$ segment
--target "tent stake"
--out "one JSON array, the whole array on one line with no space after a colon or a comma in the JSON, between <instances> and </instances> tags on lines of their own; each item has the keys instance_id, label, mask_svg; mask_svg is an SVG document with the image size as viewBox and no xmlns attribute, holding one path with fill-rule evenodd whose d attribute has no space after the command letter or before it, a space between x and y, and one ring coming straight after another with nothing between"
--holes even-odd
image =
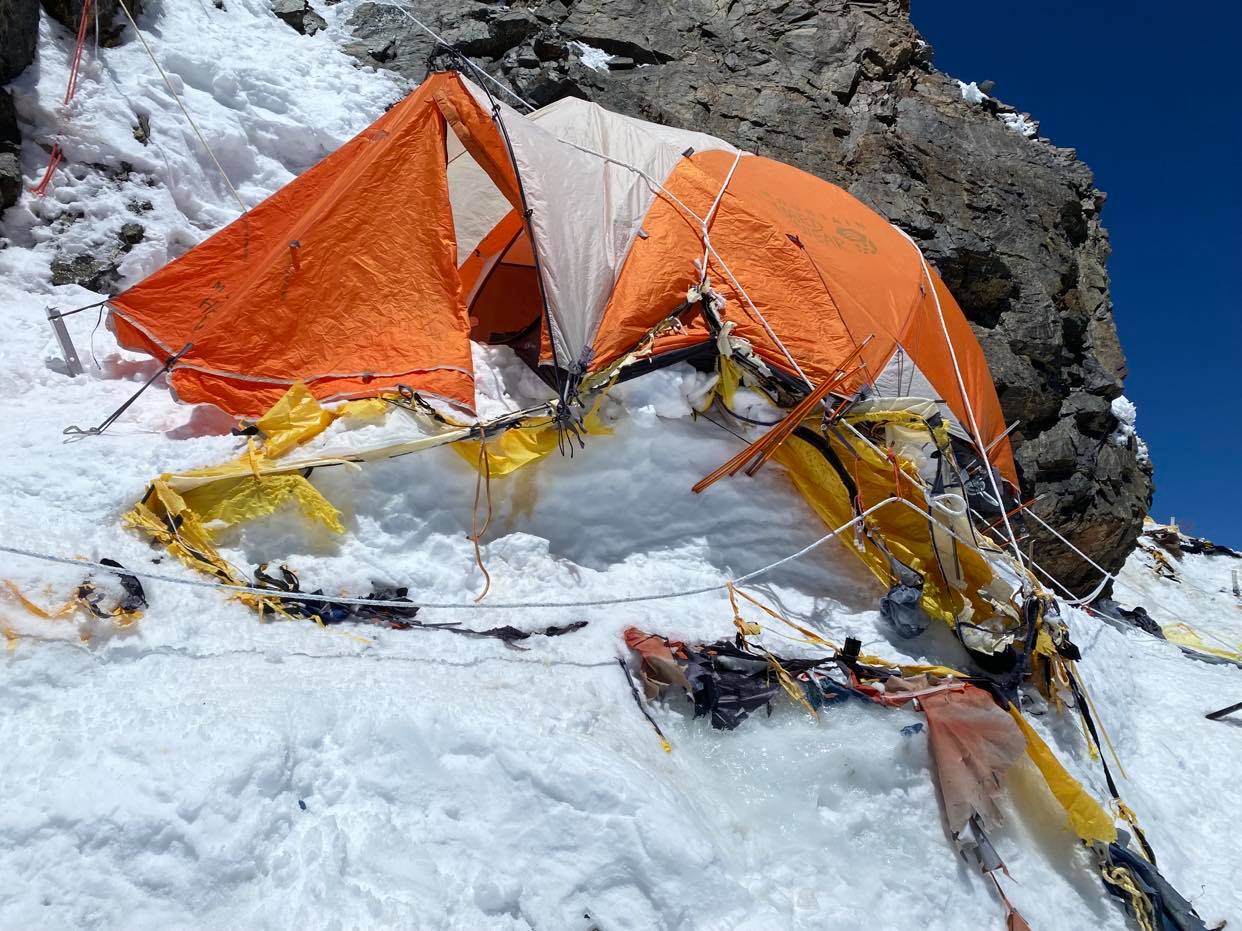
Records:
<instances>
[{"instance_id":1,"label":"tent stake","mask_svg":"<svg viewBox=\"0 0 1242 931\"><path fill-rule=\"evenodd\" d=\"M1218 720L1236 711L1242 710L1242 701L1210 713L1206 714L1205 717L1210 720Z\"/></svg>"},{"instance_id":2,"label":"tent stake","mask_svg":"<svg viewBox=\"0 0 1242 931\"><path fill-rule=\"evenodd\" d=\"M46 314L60 348L66 367L67 374L72 378L85 372L63 319L68 314L62 314L50 307L45 309Z\"/></svg>"},{"instance_id":3,"label":"tent stake","mask_svg":"<svg viewBox=\"0 0 1242 931\"><path fill-rule=\"evenodd\" d=\"M170 370L178 360L192 348L193 343L186 343L179 351L172 356L127 400L109 416L97 426L84 429L74 425L68 426L63 430L63 434L69 436L97 436L103 433L161 376Z\"/></svg>"}]
</instances>

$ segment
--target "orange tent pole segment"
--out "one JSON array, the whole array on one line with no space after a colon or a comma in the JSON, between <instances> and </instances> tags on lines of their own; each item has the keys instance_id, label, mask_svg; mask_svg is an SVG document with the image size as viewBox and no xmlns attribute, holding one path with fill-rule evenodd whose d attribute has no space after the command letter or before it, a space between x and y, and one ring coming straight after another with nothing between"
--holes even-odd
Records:
<instances>
[{"instance_id":1,"label":"orange tent pole segment","mask_svg":"<svg viewBox=\"0 0 1242 931\"><path fill-rule=\"evenodd\" d=\"M773 454L775 450L829 393L842 383L849 373L847 369L866 344L865 340L842 364L835 376L825 381L810 393L770 430L716 470L694 485L692 489L695 493L700 493L726 475L732 476L754 457L760 456L752 468L756 471ZM748 470L748 474L755 474Z\"/></svg>"}]
</instances>

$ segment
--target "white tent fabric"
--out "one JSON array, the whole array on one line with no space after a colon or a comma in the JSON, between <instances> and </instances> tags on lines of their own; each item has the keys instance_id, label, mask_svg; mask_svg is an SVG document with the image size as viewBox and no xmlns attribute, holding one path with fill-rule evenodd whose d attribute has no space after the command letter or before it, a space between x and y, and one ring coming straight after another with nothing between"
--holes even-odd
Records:
<instances>
[{"instance_id":1,"label":"white tent fabric","mask_svg":"<svg viewBox=\"0 0 1242 931\"><path fill-rule=\"evenodd\" d=\"M687 149L736 151L725 142L704 134L667 128L609 112L587 101L567 98L527 117L500 102L500 117L507 132L531 213L530 224L548 303L553 340L559 364L573 373L584 369L597 326L626 255L662 184ZM483 91L466 81L480 103L490 111L494 102Z\"/></svg>"},{"instance_id":2,"label":"white tent fabric","mask_svg":"<svg viewBox=\"0 0 1242 931\"><path fill-rule=\"evenodd\" d=\"M466 260L482 240L512 208L484 170L468 153L454 134L448 133L447 178L458 252L457 259L459 265Z\"/></svg>"}]
</instances>

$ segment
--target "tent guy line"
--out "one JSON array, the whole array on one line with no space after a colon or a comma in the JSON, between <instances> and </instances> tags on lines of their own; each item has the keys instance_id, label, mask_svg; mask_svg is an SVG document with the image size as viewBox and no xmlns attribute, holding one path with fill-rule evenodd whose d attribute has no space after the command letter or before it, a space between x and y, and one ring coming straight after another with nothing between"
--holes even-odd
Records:
<instances>
[{"instance_id":1,"label":"tent guy line","mask_svg":"<svg viewBox=\"0 0 1242 931\"><path fill-rule=\"evenodd\" d=\"M300 592L284 592L276 589L232 585L196 579L183 578L137 569L110 566L103 563L0 545L0 552L48 562L101 571L120 576L129 575L145 580L227 591L233 594L362 606L377 608L388 607L409 608L412 602L422 608L441 609L540 609L602 606L668 600L726 591L732 586L742 585L783 565L802 557L855 525L872 513L897 500L919 511L912 503L896 497L891 497L874 505L855 518L790 555L730 581L694 589L654 594L567 602L469 603L437 603L413 597L403 601L357 598Z\"/></svg>"},{"instance_id":2,"label":"tent guy line","mask_svg":"<svg viewBox=\"0 0 1242 931\"><path fill-rule=\"evenodd\" d=\"M193 130L196 136L218 170L243 215L248 209L238 193L220 162L182 101L138 26L125 0L118 0L118 4L160 75L166 87Z\"/></svg>"},{"instance_id":3,"label":"tent guy line","mask_svg":"<svg viewBox=\"0 0 1242 931\"><path fill-rule=\"evenodd\" d=\"M453 51L456 57L465 62L475 74L485 79L530 110L536 109L532 103L518 94L511 88L477 65L469 57L458 52L454 46L420 20L411 14L408 8L401 4L381 1L374 5L396 9L421 29L429 36L441 45Z\"/></svg>"}]
</instances>

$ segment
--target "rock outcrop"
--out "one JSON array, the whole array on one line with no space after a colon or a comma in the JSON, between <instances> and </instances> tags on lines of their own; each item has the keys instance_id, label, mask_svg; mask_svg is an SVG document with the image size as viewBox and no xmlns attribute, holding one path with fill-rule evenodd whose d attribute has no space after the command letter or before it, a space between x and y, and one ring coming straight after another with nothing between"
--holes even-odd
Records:
<instances>
[{"instance_id":1,"label":"rock outcrop","mask_svg":"<svg viewBox=\"0 0 1242 931\"><path fill-rule=\"evenodd\" d=\"M7 91L0 90L0 212L16 203L20 197L22 185L22 176L20 166L20 150L21 138L12 97Z\"/></svg>"},{"instance_id":2,"label":"rock outcrop","mask_svg":"<svg viewBox=\"0 0 1242 931\"><path fill-rule=\"evenodd\" d=\"M0 84L5 84L19 75L34 59L37 38L39 14L39 0L0 0Z\"/></svg>"},{"instance_id":3,"label":"rock outcrop","mask_svg":"<svg viewBox=\"0 0 1242 931\"><path fill-rule=\"evenodd\" d=\"M92 23L91 32L92 42L97 37L99 44L104 47L112 47L120 42L127 20L118 0L95 0L91 8ZM75 33L79 26L84 0L41 0L44 11L59 23ZM133 16L138 17L143 13L143 0L126 0L125 5Z\"/></svg>"},{"instance_id":4,"label":"rock outcrop","mask_svg":"<svg viewBox=\"0 0 1242 931\"><path fill-rule=\"evenodd\" d=\"M34 59L37 40L39 16L39 0L0 0L0 85L5 84L17 77ZM20 165L20 136L11 95L0 88L0 212L16 203L20 196L22 184Z\"/></svg>"},{"instance_id":5,"label":"rock outcrop","mask_svg":"<svg viewBox=\"0 0 1242 931\"><path fill-rule=\"evenodd\" d=\"M536 0L514 4L445 0L425 20L444 38L539 106L570 93L654 121L711 132L756 152L785 160L843 186L913 236L945 278L968 315L990 361L1007 419L1020 422L1013 435L1025 496L1038 499L1032 509L1109 570L1118 570L1134 544L1152 497L1151 470L1137 437L1120 431L1109 402L1121 394L1126 365L1113 321L1106 262L1111 247L1099 214L1105 198L1073 151L1040 139L1034 119L933 69L931 49L912 25L905 0L689 0L676 4L652 4L642 0ZM364 2L351 17L356 57L420 81L435 43L396 9ZM1042 565L1079 593L1094 588L1100 574L1032 522L1034 553Z\"/></svg>"},{"instance_id":6,"label":"rock outcrop","mask_svg":"<svg viewBox=\"0 0 1242 931\"><path fill-rule=\"evenodd\" d=\"M304 35L313 35L326 27L327 23L311 6L307 0L273 0L271 7L273 13L280 19L298 32Z\"/></svg>"}]
</instances>

